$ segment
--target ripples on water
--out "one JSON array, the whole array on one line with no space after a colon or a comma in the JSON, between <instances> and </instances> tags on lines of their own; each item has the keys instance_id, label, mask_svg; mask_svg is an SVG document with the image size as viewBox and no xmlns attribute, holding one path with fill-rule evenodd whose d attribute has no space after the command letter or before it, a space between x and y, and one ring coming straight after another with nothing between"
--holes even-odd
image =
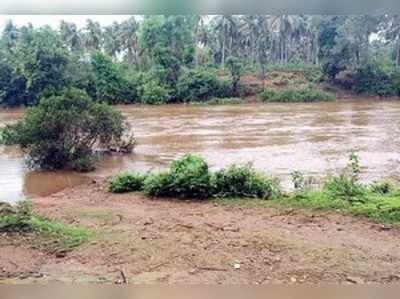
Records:
<instances>
[{"instance_id":1,"label":"ripples on water","mask_svg":"<svg viewBox=\"0 0 400 299\"><path fill-rule=\"evenodd\" d=\"M151 107L135 106L119 106L130 123L138 141L134 154L122 156L104 156L100 158L98 168L94 174L105 176L123 169L142 171L156 170L166 166L170 161L185 153L191 152L203 155L214 169L233 163L253 162L255 167L278 176L282 179L285 186L289 186L289 175L292 170L300 170L307 174L319 176L342 168L346 164L347 152L351 149L356 149L360 154L364 180L372 180L384 177L398 177L398 153L400 101L356 100L324 103L288 104L256 104L225 106L206 106L172 105ZM32 197L50 194L65 187L85 182L84 176L65 172L57 173L30 173L23 165L21 156L14 156L2 148L0 152L0 200L14 200L23 196ZM0 110L0 125L14 120L20 116L21 112Z\"/></svg>"}]
</instances>

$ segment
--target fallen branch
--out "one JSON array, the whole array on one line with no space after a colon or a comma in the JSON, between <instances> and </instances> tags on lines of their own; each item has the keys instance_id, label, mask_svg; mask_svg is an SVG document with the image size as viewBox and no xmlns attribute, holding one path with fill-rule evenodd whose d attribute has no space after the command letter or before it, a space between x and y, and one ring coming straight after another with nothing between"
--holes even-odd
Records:
<instances>
[{"instance_id":1,"label":"fallen branch","mask_svg":"<svg viewBox=\"0 0 400 299\"><path fill-rule=\"evenodd\" d=\"M196 268L200 270L215 271L227 271L229 270L221 268L207 267L198 267Z\"/></svg>"},{"instance_id":2,"label":"fallen branch","mask_svg":"<svg viewBox=\"0 0 400 299\"><path fill-rule=\"evenodd\" d=\"M128 285L129 283L126 275L123 269L121 269L120 272L122 279L122 283Z\"/></svg>"}]
</instances>

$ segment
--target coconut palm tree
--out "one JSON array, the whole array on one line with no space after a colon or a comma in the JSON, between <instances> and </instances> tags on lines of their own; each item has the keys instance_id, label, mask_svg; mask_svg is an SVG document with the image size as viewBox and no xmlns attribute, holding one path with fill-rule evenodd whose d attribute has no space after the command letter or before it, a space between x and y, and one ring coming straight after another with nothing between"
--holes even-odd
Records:
<instances>
[{"instance_id":1,"label":"coconut palm tree","mask_svg":"<svg viewBox=\"0 0 400 299\"><path fill-rule=\"evenodd\" d=\"M103 34L101 25L97 22L95 22L90 19L88 19L86 25L84 29L84 42L86 49L90 50L91 49L100 50L102 46Z\"/></svg>"},{"instance_id":2,"label":"coconut palm tree","mask_svg":"<svg viewBox=\"0 0 400 299\"><path fill-rule=\"evenodd\" d=\"M82 48L82 38L80 33L75 23L66 22L62 20L60 23L60 36L62 40L65 45L69 50L74 51Z\"/></svg>"}]
</instances>

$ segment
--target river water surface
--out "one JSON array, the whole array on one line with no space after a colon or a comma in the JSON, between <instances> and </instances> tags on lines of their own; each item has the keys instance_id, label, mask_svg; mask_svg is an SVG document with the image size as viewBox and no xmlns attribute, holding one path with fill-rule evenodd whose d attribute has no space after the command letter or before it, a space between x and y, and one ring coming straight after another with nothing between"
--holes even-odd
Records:
<instances>
[{"instance_id":1,"label":"river water surface","mask_svg":"<svg viewBox=\"0 0 400 299\"><path fill-rule=\"evenodd\" d=\"M213 168L220 168L232 163L243 163L252 162L256 168L280 177L285 186L289 186L290 173L294 170L299 170L317 178L344 167L350 149L356 150L361 158L362 180L369 181L381 178L397 179L399 174L400 116L400 101L357 100L341 100L337 102L289 104L263 104L259 103L227 106L210 106L168 105L151 107L143 106L124 106L118 107L127 118L138 141L134 153L122 156L114 156L106 155L99 158L97 170L92 175L107 176L123 169L142 171L157 170L166 166L172 160L186 153L198 153L204 156ZM16 147L0 147L0 200L13 202L19 199L44 196L87 181L90 176L69 172L31 172L25 166L23 157ZM0 110L0 127L23 116L23 110Z\"/></svg>"}]
</instances>

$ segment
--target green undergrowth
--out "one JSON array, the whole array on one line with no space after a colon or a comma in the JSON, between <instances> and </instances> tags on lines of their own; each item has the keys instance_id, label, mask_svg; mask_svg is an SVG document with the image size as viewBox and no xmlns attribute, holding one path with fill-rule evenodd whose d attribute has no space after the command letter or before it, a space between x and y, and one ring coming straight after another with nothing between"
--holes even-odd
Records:
<instances>
[{"instance_id":1,"label":"green undergrowth","mask_svg":"<svg viewBox=\"0 0 400 299\"><path fill-rule=\"evenodd\" d=\"M280 90L270 89L266 89L259 94L260 99L265 102L308 102L329 101L333 101L336 97L332 94L327 92L305 87L307 88L301 88L297 89L293 88L285 88Z\"/></svg>"},{"instance_id":2,"label":"green undergrowth","mask_svg":"<svg viewBox=\"0 0 400 299\"><path fill-rule=\"evenodd\" d=\"M21 235L32 236L32 246L35 247L45 248L48 250L53 252L68 251L80 245L88 240L93 236L94 232L87 229L63 224L37 215L32 212L30 203L25 200L14 207L4 203L0 203L0 233L11 234L17 234Z\"/></svg>"},{"instance_id":3,"label":"green undergrowth","mask_svg":"<svg viewBox=\"0 0 400 299\"><path fill-rule=\"evenodd\" d=\"M327 176L318 187L314 187L316 181L311 177L307 177L297 170L292 173L292 179L294 191L287 193L283 192L278 179L256 170L250 165L232 165L222 170L210 171L207 163L202 157L194 155L186 155L172 162L170 168L159 173L143 175L131 173L123 173L110 179L108 188L112 192L127 192L142 191L150 197L163 198L194 199L211 200L221 204L237 204L249 207L267 207L279 205L285 207L292 207L322 210L333 210L348 214L365 217L377 222L386 223L400 224L400 190L392 181L380 181L369 184L362 184L359 179L361 170L359 158L354 152L350 152L348 164L341 172Z\"/></svg>"},{"instance_id":4,"label":"green undergrowth","mask_svg":"<svg viewBox=\"0 0 400 299\"><path fill-rule=\"evenodd\" d=\"M190 102L191 105L196 106L205 106L210 105L208 106L219 105L235 105L243 103L243 100L239 98L212 98L212 99L202 102Z\"/></svg>"}]
</instances>

